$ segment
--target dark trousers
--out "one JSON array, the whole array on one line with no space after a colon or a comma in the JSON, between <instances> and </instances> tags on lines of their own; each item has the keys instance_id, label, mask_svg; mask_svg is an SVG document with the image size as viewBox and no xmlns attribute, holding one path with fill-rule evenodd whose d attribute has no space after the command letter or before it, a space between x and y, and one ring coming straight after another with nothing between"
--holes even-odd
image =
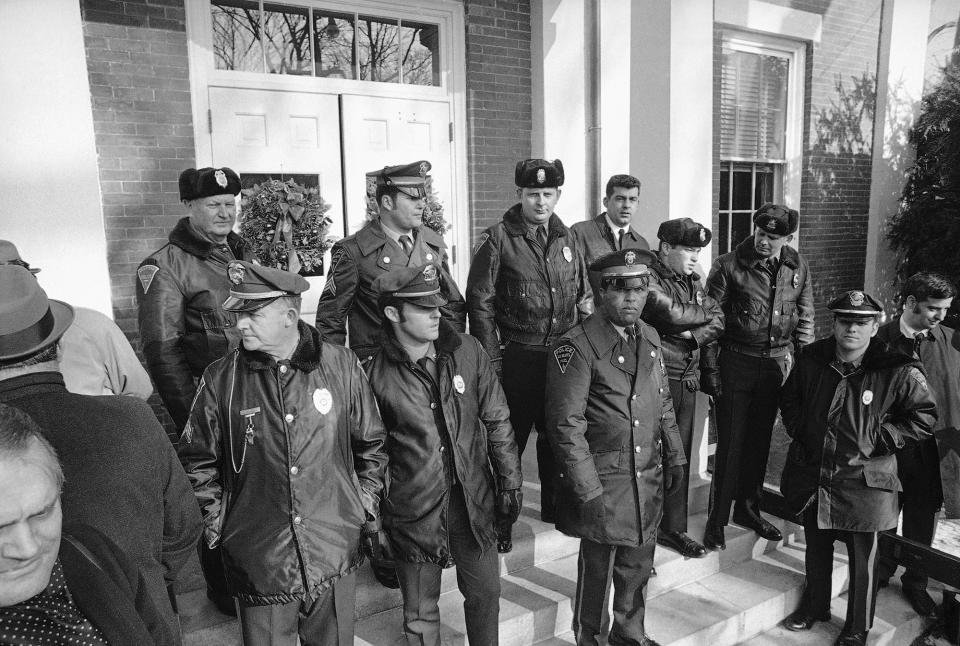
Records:
<instances>
[{"instance_id":1,"label":"dark trousers","mask_svg":"<svg viewBox=\"0 0 960 646\"><path fill-rule=\"evenodd\" d=\"M510 411L510 420L521 457L532 428L536 427L537 435L536 447L539 479L541 486L541 503L542 515L552 518L555 514L556 495L559 473L556 461L546 435L544 412L546 361L549 355L547 347L520 344L511 342L507 344L502 353L502 384Z\"/></svg>"},{"instance_id":2,"label":"dark trousers","mask_svg":"<svg viewBox=\"0 0 960 646\"><path fill-rule=\"evenodd\" d=\"M354 613L356 580L355 573L343 577L310 602L293 601L289 603L258 606L247 606L238 602L238 612L241 628L242 639L245 646L297 646L298 635L301 646L352 646L354 642Z\"/></svg>"},{"instance_id":3,"label":"dark trousers","mask_svg":"<svg viewBox=\"0 0 960 646\"><path fill-rule=\"evenodd\" d=\"M578 574L572 626L577 646L595 646L599 644L602 627L606 621L609 596L612 583L613 593L613 623L606 643L612 646L628 646L642 643L645 632L644 625L646 588L652 567L656 542L654 537L639 546L614 546L581 539L578 563Z\"/></svg>"},{"instance_id":4,"label":"dark trousers","mask_svg":"<svg viewBox=\"0 0 960 646\"><path fill-rule=\"evenodd\" d=\"M725 349L720 352L719 366L723 392L717 402L717 427L718 437L713 478L711 486L709 522L717 526L726 526L733 501L750 513L759 514L759 502L764 480L773 427L778 409L779 395L789 367L787 357L768 358L754 357Z\"/></svg>"},{"instance_id":5,"label":"dark trousers","mask_svg":"<svg viewBox=\"0 0 960 646\"><path fill-rule=\"evenodd\" d=\"M943 501L943 495L939 469L939 453L935 438L929 438L920 442L909 442L897 452L898 472L903 490L898 499L903 515L901 532L904 537L928 546L932 544L936 529L938 512ZM906 589L923 590L927 589L928 577L916 569L907 567L901 578L902 587ZM881 558L878 576L880 580L888 580L896 570L896 562L887 558ZM896 529L890 529L889 533L896 534Z\"/></svg>"},{"instance_id":6,"label":"dark trousers","mask_svg":"<svg viewBox=\"0 0 960 646\"><path fill-rule=\"evenodd\" d=\"M830 616L831 587L833 564L834 541L840 540L846 545L848 554L849 581L846 618L843 628L850 632L866 631L872 627L875 609L877 586L876 568L879 554L877 532L859 532L817 528L817 507L814 503L804 514L803 522L806 540L805 567L806 571L806 583L800 606L816 617Z\"/></svg>"},{"instance_id":7,"label":"dark trousers","mask_svg":"<svg viewBox=\"0 0 960 646\"><path fill-rule=\"evenodd\" d=\"M670 379L669 386L684 452L688 461L683 467L683 483L675 493L664 498L663 515L660 527L666 530L683 533L687 530L690 460L692 445L697 392L696 385L692 382L694 389L690 390L684 381Z\"/></svg>"},{"instance_id":8,"label":"dark trousers","mask_svg":"<svg viewBox=\"0 0 960 646\"><path fill-rule=\"evenodd\" d=\"M472 533L461 486L457 485L452 488L449 502L447 526L449 545L455 563L458 587L464 598L464 615L468 643L472 646L498 646L500 584L498 555L494 546L481 552ZM403 626L407 644L414 646L440 646L441 640L438 602L441 590L441 567L432 563L414 563L398 561L397 572L403 599Z\"/></svg>"},{"instance_id":9,"label":"dark trousers","mask_svg":"<svg viewBox=\"0 0 960 646\"><path fill-rule=\"evenodd\" d=\"M221 548L218 544L215 548L208 547L205 537L201 534L198 552L199 561L203 575L207 585L207 593L209 597L232 603L232 594L227 583L223 567Z\"/></svg>"}]
</instances>

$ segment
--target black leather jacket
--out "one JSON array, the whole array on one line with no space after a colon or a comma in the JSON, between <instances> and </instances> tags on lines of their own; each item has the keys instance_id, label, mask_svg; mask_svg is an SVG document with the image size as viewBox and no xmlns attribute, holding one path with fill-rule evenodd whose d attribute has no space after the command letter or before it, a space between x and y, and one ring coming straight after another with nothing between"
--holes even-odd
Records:
<instances>
[{"instance_id":1,"label":"black leather jacket","mask_svg":"<svg viewBox=\"0 0 960 646\"><path fill-rule=\"evenodd\" d=\"M467 307L471 333L479 339L484 349L493 360L500 359L500 344L511 341L531 345L548 346L593 310L592 293L579 243L555 213L549 218L547 250L543 252L517 203L504 214L502 221L488 228L481 234L470 269L467 286Z\"/></svg>"},{"instance_id":2,"label":"black leather jacket","mask_svg":"<svg viewBox=\"0 0 960 646\"><path fill-rule=\"evenodd\" d=\"M386 467L385 433L371 388L355 355L343 347L321 342L318 331L300 321L300 342L290 360L277 363L269 355L240 348L207 367L177 451L203 512L207 544L222 544L226 577L234 596L254 605L286 603L298 599L310 599L362 563L359 541L364 522L377 518Z\"/></svg>"},{"instance_id":3,"label":"black leather jacket","mask_svg":"<svg viewBox=\"0 0 960 646\"><path fill-rule=\"evenodd\" d=\"M381 505L383 519L400 561L429 562L445 567L453 565L446 525L449 491L454 477L462 486L472 532L481 550L489 549L495 542L495 495L500 491L519 488L522 484L521 468L506 400L492 364L474 337L457 333L448 322L442 320L440 336L435 343L438 379L435 386L430 376L410 359L406 352L389 333L383 333L381 348L365 365L387 430L387 449L389 456L389 493Z\"/></svg>"},{"instance_id":4,"label":"black leather jacket","mask_svg":"<svg viewBox=\"0 0 960 646\"><path fill-rule=\"evenodd\" d=\"M140 338L148 369L160 395L178 430L186 423L198 379L207 365L225 354L239 342L235 315L222 310L222 304L227 297L230 285L226 272L226 264L233 259L253 260L254 256L244 241L232 231L228 236L226 245L218 246L197 236L189 223L189 217L183 217L169 235L169 242L144 260L138 268L136 286Z\"/></svg>"},{"instance_id":5,"label":"black leather jacket","mask_svg":"<svg viewBox=\"0 0 960 646\"><path fill-rule=\"evenodd\" d=\"M734 251L721 255L714 261L707 283L707 293L722 306L725 317L725 328L720 340L721 347L747 353L758 353L781 349L791 352L814 341L814 308L809 264L792 247L782 247L777 275L774 279L761 265L761 260L754 250L753 237L749 237L739 244Z\"/></svg>"}]
</instances>

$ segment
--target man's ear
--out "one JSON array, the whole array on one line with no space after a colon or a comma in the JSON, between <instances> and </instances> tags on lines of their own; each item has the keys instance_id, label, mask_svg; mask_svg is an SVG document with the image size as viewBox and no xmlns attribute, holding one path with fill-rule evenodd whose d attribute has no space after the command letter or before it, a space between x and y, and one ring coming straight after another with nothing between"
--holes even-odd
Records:
<instances>
[{"instance_id":1,"label":"man's ear","mask_svg":"<svg viewBox=\"0 0 960 646\"><path fill-rule=\"evenodd\" d=\"M904 308L908 308L912 309L917 305L917 301L914 295L908 295L905 299L903 304Z\"/></svg>"},{"instance_id":2,"label":"man's ear","mask_svg":"<svg viewBox=\"0 0 960 646\"><path fill-rule=\"evenodd\" d=\"M523 195L522 190L522 188L517 188L516 191L517 198L518 200L522 200Z\"/></svg>"},{"instance_id":3,"label":"man's ear","mask_svg":"<svg viewBox=\"0 0 960 646\"><path fill-rule=\"evenodd\" d=\"M398 310L395 306L389 305L384 308L384 314L388 320L394 323L398 323L401 321L400 314Z\"/></svg>"},{"instance_id":4,"label":"man's ear","mask_svg":"<svg viewBox=\"0 0 960 646\"><path fill-rule=\"evenodd\" d=\"M393 196L387 195L386 194L381 197L380 207L389 211L394 210L396 205Z\"/></svg>"},{"instance_id":5,"label":"man's ear","mask_svg":"<svg viewBox=\"0 0 960 646\"><path fill-rule=\"evenodd\" d=\"M786 238L787 243L788 243L792 242L794 238L794 234L789 234Z\"/></svg>"}]
</instances>

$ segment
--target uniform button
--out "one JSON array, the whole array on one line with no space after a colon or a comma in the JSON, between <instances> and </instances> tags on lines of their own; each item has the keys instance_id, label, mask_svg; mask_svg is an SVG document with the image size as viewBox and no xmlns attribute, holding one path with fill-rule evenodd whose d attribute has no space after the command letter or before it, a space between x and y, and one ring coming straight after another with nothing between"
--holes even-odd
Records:
<instances>
[{"instance_id":1,"label":"uniform button","mask_svg":"<svg viewBox=\"0 0 960 646\"><path fill-rule=\"evenodd\" d=\"M638 395L635 394L631 395L631 400L636 400L637 396Z\"/></svg>"},{"instance_id":2,"label":"uniform button","mask_svg":"<svg viewBox=\"0 0 960 646\"><path fill-rule=\"evenodd\" d=\"M658 393L662 394L663 393L663 389L662 388L658 388Z\"/></svg>"},{"instance_id":3,"label":"uniform button","mask_svg":"<svg viewBox=\"0 0 960 646\"><path fill-rule=\"evenodd\" d=\"M625 360L623 356L618 356L617 359L618 363L623 364Z\"/></svg>"},{"instance_id":4,"label":"uniform button","mask_svg":"<svg viewBox=\"0 0 960 646\"><path fill-rule=\"evenodd\" d=\"M552 319L552 323L556 324L557 320L558 319L554 318Z\"/></svg>"},{"instance_id":5,"label":"uniform button","mask_svg":"<svg viewBox=\"0 0 960 646\"><path fill-rule=\"evenodd\" d=\"M635 452L639 454L640 453L642 452L642 448L640 446L636 446L635 448Z\"/></svg>"},{"instance_id":6,"label":"uniform button","mask_svg":"<svg viewBox=\"0 0 960 646\"><path fill-rule=\"evenodd\" d=\"M295 525L299 525L302 523L302 519L301 516L298 515L294 517L293 522Z\"/></svg>"},{"instance_id":7,"label":"uniform button","mask_svg":"<svg viewBox=\"0 0 960 646\"><path fill-rule=\"evenodd\" d=\"M439 450L441 453L445 452L445 447L443 446L442 445L439 449Z\"/></svg>"},{"instance_id":8,"label":"uniform button","mask_svg":"<svg viewBox=\"0 0 960 646\"><path fill-rule=\"evenodd\" d=\"M655 351L651 351L650 354L651 357L656 357L656 353Z\"/></svg>"},{"instance_id":9,"label":"uniform button","mask_svg":"<svg viewBox=\"0 0 960 646\"><path fill-rule=\"evenodd\" d=\"M551 288L551 293L555 293L556 291L556 289L555 288Z\"/></svg>"},{"instance_id":10,"label":"uniform button","mask_svg":"<svg viewBox=\"0 0 960 646\"><path fill-rule=\"evenodd\" d=\"M290 469L290 473L293 475L294 475L298 474L299 470L300 469L296 466L292 466Z\"/></svg>"},{"instance_id":11,"label":"uniform button","mask_svg":"<svg viewBox=\"0 0 960 646\"><path fill-rule=\"evenodd\" d=\"M777 316L779 316L780 312L778 311L774 311L774 315Z\"/></svg>"},{"instance_id":12,"label":"uniform button","mask_svg":"<svg viewBox=\"0 0 960 646\"><path fill-rule=\"evenodd\" d=\"M637 470L636 473L636 478L639 479L642 477L642 472L639 470Z\"/></svg>"},{"instance_id":13,"label":"uniform button","mask_svg":"<svg viewBox=\"0 0 960 646\"><path fill-rule=\"evenodd\" d=\"M770 339L771 342L774 342L775 341L775 337L771 336Z\"/></svg>"},{"instance_id":14,"label":"uniform button","mask_svg":"<svg viewBox=\"0 0 960 646\"><path fill-rule=\"evenodd\" d=\"M287 413L284 417L285 421L288 423L292 422L294 419L294 415L290 413Z\"/></svg>"},{"instance_id":15,"label":"uniform button","mask_svg":"<svg viewBox=\"0 0 960 646\"><path fill-rule=\"evenodd\" d=\"M390 258L385 256L383 259L383 261L385 264L389 264L390 262Z\"/></svg>"},{"instance_id":16,"label":"uniform button","mask_svg":"<svg viewBox=\"0 0 960 646\"><path fill-rule=\"evenodd\" d=\"M436 409L437 405L435 402L431 402L430 407L432 409Z\"/></svg>"},{"instance_id":17,"label":"uniform button","mask_svg":"<svg viewBox=\"0 0 960 646\"><path fill-rule=\"evenodd\" d=\"M279 368L280 373L282 374L286 373L288 368L287 367L286 365L281 365Z\"/></svg>"},{"instance_id":18,"label":"uniform button","mask_svg":"<svg viewBox=\"0 0 960 646\"><path fill-rule=\"evenodd\" d=\"M636 427L638 427L640 423L639 420L634 420L633 425Z\"/></svg>"},{"instance_id":19,"label":"uniform button","mask_svg":"<svg viewBox=\"0 0 960 646\"><path fill-rule=\"evenodd\" d=\"M656 468L656 472L658 472L658 473L662 471L662 464L657 464Z\"/></svg>"}]
</instances>

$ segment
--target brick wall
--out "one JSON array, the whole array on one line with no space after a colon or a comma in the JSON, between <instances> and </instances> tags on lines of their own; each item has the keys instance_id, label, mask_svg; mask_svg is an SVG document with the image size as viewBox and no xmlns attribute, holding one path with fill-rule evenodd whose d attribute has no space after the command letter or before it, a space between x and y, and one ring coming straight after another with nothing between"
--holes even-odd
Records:
<instances>
[{"instance_id":1,"label":"brick wall","mask_svg":"<svg viewBox=\"0 0 960 646\"><path fill-rule=\"evenodd\" d=\"M530 1L509 2L504 0L465 0L466 43L469 192L472 240L485 228L497 221L514 201L513 171L517 161L530 156L532 123L531 98Z\"/></svg>"},{"instance_id":2,"label":"brick wall","mask_svg":"<svg viewBox=\"0 0 960 646\"><path fill-rule=\"evenodd\" d=\"M80 0L97 149L114 313L117 323L139 350L134 286L136 267L149 253L165 244L168 232L185 212L178 199L177 180L180 170L194 165L194 148L183 0ZM161 417L167 417L155 395L153 403Z\"/></svg>"}]
</instances>

